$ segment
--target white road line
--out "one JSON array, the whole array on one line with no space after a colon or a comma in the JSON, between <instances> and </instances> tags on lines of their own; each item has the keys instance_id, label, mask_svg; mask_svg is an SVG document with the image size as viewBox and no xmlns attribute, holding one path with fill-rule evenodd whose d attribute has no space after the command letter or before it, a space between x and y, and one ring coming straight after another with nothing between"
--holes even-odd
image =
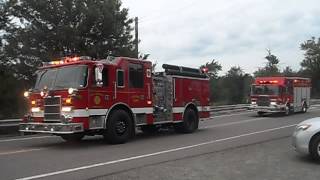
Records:
<instances>
[{"instance_id":1,"label":"white road line","mask_svg":"<svg viewBox=\"0 0 320 180\"><path fill-rule=\"evenodd\" d=\"M4 142L19 141L27 140L34 139L39 139L48 138L57 137L55 136L40 136L38 137L34 137L22 138L18 138L10 139L0 140L0 143Z\"/></svg>"},{"instance_id":2,"label":"white road line","mask_svg":"<svg viewBox=\"0 0 320 180\"><path fill-rule=\"evenodd\" d=\"M36 149L24 149L15 151L1 152L0 151L0 156L3 155L9 155L21 153L29 152L33 151L37 151L45 149L46 148L40 148Z\"/></svg>"},{"instance_id":3,"label":"white road line","mask_svg":"<svg viewBox=\"0 0 320 180\"><path fill-rule=\"evenodd\" d=\"M89 169L97 167L109 165L139 159L155 156L178 151L190 149L198 147L216 143L239 138L249 136L255 135L268 132L289 128L296 126L298 124L290 124L292 125L283 126L276 128L268 129L260 131L249 133L244 134L221 139L214 140L201 143L182 147L171 149L166 150L153 153L136 156L110 161L100 163L84 166L59 171L43 174L27 177L20 178L16 180L30 180L34 179L43 178L56 175L68 173L77 171Z\"/></svg>"}]
</instances>

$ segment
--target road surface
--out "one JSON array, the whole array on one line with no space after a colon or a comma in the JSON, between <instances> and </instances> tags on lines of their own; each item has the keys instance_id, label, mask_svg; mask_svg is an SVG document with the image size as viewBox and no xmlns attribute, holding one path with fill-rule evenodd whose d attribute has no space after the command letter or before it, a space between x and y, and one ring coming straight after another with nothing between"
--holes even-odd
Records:
<instances>
[{"instance_id":1,"label":"road surface","mask_svg":"<svg viewBox=\"0 0 320 180\"><path fill-rule=\"evenodd\" d=\"M291 173L281 179L296 177L294 173L305 166L319 168L319 165L305 159L294 152L290 145L290 137L296 124L308 118L320 116L320 107L314 107L305 114L298 113L290 116L272 115L265 117L258 117L252 112L243 112L235 114L217 116L200 123L200 129L192 134L177 134L170 130L165 130L155 135L148 135L139 133L135 139L125 144L117 145L106 144L100 136L88 137L79 143L67 143L55 136L28 136L13 138L0 138L0 164L1 174L0 179L147 179L251 179L279 179L271 176L279 174L279 168L283 172ZM312 172L308 173L311 180L320 175L316 169L313 175L313 168L307 168ZM256 173L270 172L264 178L257 178ZM250 168L244 168L250 163L255 165ZM283 164L279 164L279 158L283 160ZM299 163L291 166L292 162ZM262 146L266 148L258 148Z\"/></svg>"}]
</instances>

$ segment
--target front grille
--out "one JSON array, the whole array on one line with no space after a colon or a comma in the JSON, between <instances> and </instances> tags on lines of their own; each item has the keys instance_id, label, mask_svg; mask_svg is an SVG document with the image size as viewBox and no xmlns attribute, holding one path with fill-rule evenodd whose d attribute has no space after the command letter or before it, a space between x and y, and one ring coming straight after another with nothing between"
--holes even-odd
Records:
<instances>
[{"instance_id":1,"label":"front grille","mask_svg":"<svg viewBox=\"0 0 320 180\"><path fill-rule=\"evenodd\" d=\"M270 104L270 98L268 97L258 97L257 101L257 105L260 106L269 106Z\"/></svg>"},{"instance_id":2,"label":"front grille","mask_svg":"<svg viewBox=\"0 0 320 180\"><path fill-rule=\"evenodd\" d=\"M57 122L55 121L60 121L61 112L61 98L59 97L48 97L44 99L44 121L52 121Z\"/></svg>"}]
</instances>

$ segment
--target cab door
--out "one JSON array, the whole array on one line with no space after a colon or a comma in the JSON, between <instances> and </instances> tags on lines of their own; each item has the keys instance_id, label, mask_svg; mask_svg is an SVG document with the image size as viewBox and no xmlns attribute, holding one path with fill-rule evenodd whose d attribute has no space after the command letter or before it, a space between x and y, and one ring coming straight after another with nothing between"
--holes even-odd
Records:
<instances>
[{"instance_id":1,"label":"cab door","mask_svg":"<svg viewBox=\"0 0 320 180\"><path fill-rule=\"evenodd\" d=\"M110 71L107 65L99 64L94 66L93 66L90 72L91 76L90 81L90 86L88 94L88 113L90 118L89 119L89 129L103 128L104 126L103 121L108 110L108 107L110 107L110 100L112 97L112 86L110 82Z\"/></svg>"}]
</instances>

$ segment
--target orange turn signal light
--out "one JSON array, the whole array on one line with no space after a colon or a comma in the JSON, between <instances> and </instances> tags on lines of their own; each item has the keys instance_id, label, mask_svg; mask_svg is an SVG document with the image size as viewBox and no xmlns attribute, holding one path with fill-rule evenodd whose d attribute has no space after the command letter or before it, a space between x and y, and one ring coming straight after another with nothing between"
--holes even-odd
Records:
<instances>
[{"instance_id":1,"label":"orange turn signal light","mask_svg":"<svg viewBox=\"0 0 320 180\"><path fill-rule=\"evenodd\" d=\"M72 99L70 98L68 98L65 100L66 104L71 104L72 103Z\"/></svg>"}]
</instances>

